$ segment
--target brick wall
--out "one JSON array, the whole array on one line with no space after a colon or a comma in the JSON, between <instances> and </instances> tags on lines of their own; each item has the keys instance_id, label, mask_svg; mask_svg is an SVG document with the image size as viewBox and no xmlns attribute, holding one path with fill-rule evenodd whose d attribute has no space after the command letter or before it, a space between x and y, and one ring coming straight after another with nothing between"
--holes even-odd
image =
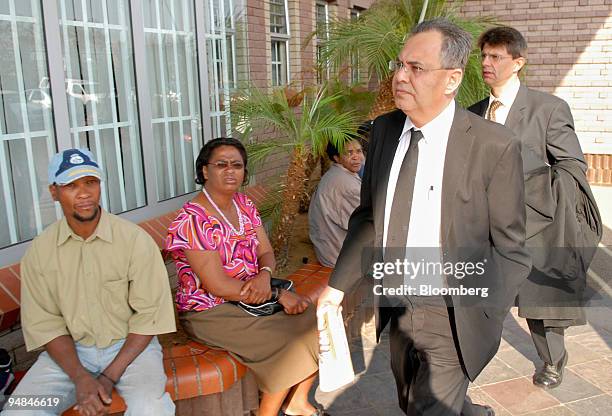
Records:
<instances>
[{"instance_id":1,"label":"brick wall","mask_svg":"<svg viewBox=\"0 0 612 416\"><path fill-rule=\"evenodd\" d=\"M499 22L510 25L522 32L528 43L528 65L526 75L526 84L531 87L557 95L568 102L573 112L577 133L585 153L612 153L612 0L465 0L461 10L465 16L494 16Z\"/></svg>"}]
</instances>

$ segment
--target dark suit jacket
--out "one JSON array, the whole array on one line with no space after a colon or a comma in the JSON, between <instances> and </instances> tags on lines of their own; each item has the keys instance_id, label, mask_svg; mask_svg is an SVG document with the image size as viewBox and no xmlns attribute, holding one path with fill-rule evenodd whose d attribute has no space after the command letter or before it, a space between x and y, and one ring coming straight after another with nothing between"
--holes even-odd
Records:
<instances>
[{"instance_id":1,"label":"dark suit jacket","mask_svg":"<svg viewBox=\"0 0 612 416\"><path fill-rule=\"evenodd\" d=\"M570 109L565 101L553 95L533 90L521 85L505 124L521 142L525 171L525 195L527 219L527 244L531 249L534 260L534 269L521 289L518 300L520 316L537 319L576 319L578 324L583 321L583 312L578 308L555 308L550 306L563 304L567 306L579 304L590 258L576 258L576 264L568 265L564 256L557 247L583 245L586 241L573 241L575 233L567 233L567 227L574 228L577 222L576 209L572 215L565 215L567 199L577 201L588 197L588 204L597 211L585 174L587 166L576 134ZM484 116L489 104L488 97L468 108L472 112ZM559 276L553 276L552 270L567 272L567 282L559 282ZM560 175L565 176L565 184L553 184ZM577 267L584 271L581 276L582 282L576 281ZM585 190L580 198L575 192L581 188ZM565 171L558 171L554 166L565 167ZM574 177L575 185L566 183ZM567 174L567 169L573 173ZM539 301L542 307L537 307ZM572 220L573 225L567 223Z\"/></svg>"},{"instance_id":2,"label":"dark suit jacket","mask_svg":"<svg viewBox=\"0 0 612 416\"><path fill-rule=\"evenodd\" d=\"M472 381L495 354L499 345L504 317L530 267L530 259L524 248L525 232L524 188L520 143L504 127L484 120L457 106L449 137L444 168L442 194L441 241L444 261L457 259L459 248L471 248L473 258L493 257L496 265L505 273L491 273L487 278L500 280L487 285L500 287L496 308L459 306L459 299L453 298L454 308L449 308L449 314L459 355L467 375ZM367 250L382 247L386 190L391 165L406 118L404 113L398 110L379 117L374 122L362 185L360 205L351 216L348 232L329 285L345 292L354 290L374 262L383 259L380 250ZM388 308L377 308L377 336L383 330L390 317ZM501 279L502 274L510 278Z\"/></svg>"}]
</instances>

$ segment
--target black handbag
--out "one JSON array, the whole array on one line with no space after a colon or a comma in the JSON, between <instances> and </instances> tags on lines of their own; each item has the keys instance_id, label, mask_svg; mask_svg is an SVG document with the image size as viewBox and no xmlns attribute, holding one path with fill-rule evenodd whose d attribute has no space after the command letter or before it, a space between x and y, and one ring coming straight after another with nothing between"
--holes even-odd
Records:
<instances>
[{"instance_id":1,"label":"black handbag","mask_svg":"<svg viewBox=\"0 0 612 416\"><path fill-rule=\"evenodd\" d=\"M244 310L244 311L253 316L267 316L272 315L283 310L283 306L279 303L277 299L272 299L259 305L248 304L241 301L235 301L231 302ZM293 286L293 281L284 279L271 278L270 283L272 289L276 288L280 290L295 291Z\"/></svg>"}]
</instances>

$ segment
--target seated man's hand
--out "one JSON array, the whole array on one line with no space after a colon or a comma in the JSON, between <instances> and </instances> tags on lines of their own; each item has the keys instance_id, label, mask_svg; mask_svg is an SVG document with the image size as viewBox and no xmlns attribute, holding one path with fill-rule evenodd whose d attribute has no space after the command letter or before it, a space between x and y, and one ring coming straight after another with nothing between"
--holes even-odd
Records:
<instances>
[{"instance_id":1,"label":"seated man's hand","mask_svg":"<svg viewBox=\"0 0 612 416\"><path fill-rule=\"evenodd\" d=\"M285 313L290 314L300 314L305 311L311 302L310 302L309 298L305 297L293 292L285 290L282 290L278 301L284 308Z\"/></svg>"},{"instance_id":2,"label":"seated man's hand","mask_svg":"<svg viewBox=\"0 0 612 416\"><path fill-rule=\"evenodd\" d=\"M82 416L93 416L106 415L108 411L107 405L110 405L111 401L111 397L102 383L89 374L84 374L75 380L76 394L77 404L75 408Z\"/></svg>"},{"instance_id":3,"label":"seated man's hand","mask_svg":"<svg viewBox=\"0 0 612 416\"><path fill-rule=\"evenodd\" d=\"M259 304L263 303L271 298L271 293L270 276L268 272L260 273L254 278L244 284L241 291L242 301L249 304Z\"/></svg>"}]
</instances>

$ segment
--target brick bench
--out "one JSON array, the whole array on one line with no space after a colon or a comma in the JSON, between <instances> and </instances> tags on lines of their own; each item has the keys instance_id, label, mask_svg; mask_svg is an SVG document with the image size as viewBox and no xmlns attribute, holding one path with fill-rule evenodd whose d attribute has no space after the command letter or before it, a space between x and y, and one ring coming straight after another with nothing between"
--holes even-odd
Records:
<instances>
[{"instance_id":1,"label":"brick bench","mask_svg":"<svg viewBox=\"0 0 612 416\"><path fill-rule=\"evenodd\" d=\"M202 414L202 409L208 409L207 414L222 414L224 407L234 405L228 401L243 400L248 402L244 406L253 410L258 406L257 390L253 395L254 380L245 367L224 351L213 349L192 341L181 344L164 347L164 366L168 379L166 389L177 404L177 415ZM19 264L0 269L0 332L18 323L20 293ZM316 264L305 264L299 269L285 277L294 281L297 292L308 297L315 302L327 283L332 269ZM176 216L176 211L140 224L153 238L161 249L168 225ZM349 337L357 335L360 323L352 319L362 303L363 293L358 292L346 298L344 303L345 319L357 325L349 325ZM246 192L256 204L261 203L265 197L265 188L260 185L247 188ZM113 391L113 399L110 414L121 414L125 409L125 404L117 393ZM78 415L76 411L70 409L63 415Z\"/></svg>"}]
</instances>

